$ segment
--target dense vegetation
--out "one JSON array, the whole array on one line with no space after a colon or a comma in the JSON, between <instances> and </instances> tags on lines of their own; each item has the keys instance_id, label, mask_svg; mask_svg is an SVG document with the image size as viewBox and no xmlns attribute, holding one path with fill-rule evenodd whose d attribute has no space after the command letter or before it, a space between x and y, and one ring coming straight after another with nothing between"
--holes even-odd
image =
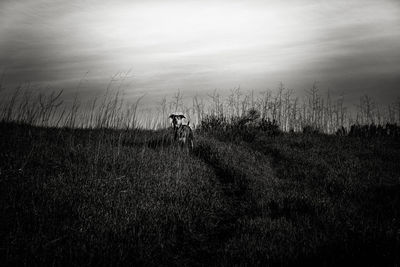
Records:
<instances>
[{"instance_id":1,"label":"dense vegetation","mask_svg":"<svg viewBox=\"0 0 400 267\"><path fill-rule=\"evenodd\" d=\"M0 78L0 121L25 123L31 125L51 127L133 129L137 128L152 129L166 129L169 125L168 116L174 112L183 112L193 128L198 128L209 116L230 122L242 118L252 111L257 111L262 120L268 124L269 120L275 124L279 130L287 132L300 132L306 129L323 133L333 134L339 129L348 133L352 124L361 127L368 125L400 125L400 97L394 97L392 103L381 105L368 95L361 96L358 103L346 103L344 94L334 96L328 91L321 91L316 81L310 89L303 92L287 88L281 82L276 90L268 89L264 91L244 90L239 87L221 93L216 89L210 94L204 93L200 96L187 97L179 90L171 96L142 105L141 101L146 96L127 97L123 87L125 76L120 74L110 80L104 92L100 87L95 95L79 94L79 84L74 95L63 90L53 91L49 89L33 88L29 83L13 88L4 87ZM238 121L232 123L236 126Z\"/></svg>"},{"instance_id":2,"label":"dense vegetation","mask_svg":"<svg viewBox=\"0 0 400 267\"><path fill-rule=\"evenodd\" d=\"M327 135L312 131L304 133L281 133L273 120L258 119L256 113L249 112L248 116L230 120L217 117L209 117L203 120L203 127L195 132L195 150L189 154L175 145L170 131L52 128L37 127L9 122L0 122L0 202L1 212L0 253L3 264L32 265L131 265L135 264L146 265L296 265L300 264L331 265L347 264L368 265L399 265L400 233L400 142L397 136L341 136Z\"/></svg>"},{"instance_id":3,"label":"dense vegetation","mask_svg":"<svg viewBox=\"0 0 400 267\"><path fill-rule=\"evenodd\" d=\"M128 104L119 90L113 90L111 80L104 95L92 98L85 104L75 95L72 103L65 103L62 97L63 91L48 93L36 93L20 86L0 102L0 205L1 209L0 260L8 265L191 265L295 265L304 264L325 265L354 264L377 265L399 265L400 235L399 205L400 201L400 126L400 105L392 103L384 113L368 96L362 96L355 118L344 106L343 98L322 97L315 83L303 102L281 84L276 92L266 91L257 96L252 92L245 93L236 87L226 99L214 91L208 104L195 95L190 108L178 90L169 103L165 97L160 103L157 113L139 114L138 106L141 99ZM196 124L194 149L190 152L177 146L166 119L172 111L182 111Z\"/></svg>"}]
</instances>

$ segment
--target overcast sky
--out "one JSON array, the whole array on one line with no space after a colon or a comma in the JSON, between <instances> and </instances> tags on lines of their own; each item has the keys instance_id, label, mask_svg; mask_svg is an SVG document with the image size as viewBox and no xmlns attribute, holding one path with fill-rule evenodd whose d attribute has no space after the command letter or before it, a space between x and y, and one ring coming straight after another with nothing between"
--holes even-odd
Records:
<instances>
[{"instance_id":1,"label":"overcast sky","mask_svg":"<svg viewBox=\"0 0 400 267\"><path fill-rule=\"evenodd\" d=\"M245 89L263 90L267 88L275 89L280 81L301 93L318 80L322 89L339 93L343 92L350 98L357 98L364 94L375 96L382 102L387 102L400 95L400 0L356 0L318 1L314 0L262 1L227 1L223 0L207 1L156 1L62 1L48 0L0 1L0 71L4 72L4 85L10 85L27 81L52 88L62 88L66 91L74 90L81 79L86 77L80 89L86 95L106 88L111 76L117 72L132 70L124 85L128 97L134 97L145 92L147 99L158 101L161 96L170 95L179 89L186 95L211 91L215 88L230 89L239 85Z\"/></svg>"}]
</instances>

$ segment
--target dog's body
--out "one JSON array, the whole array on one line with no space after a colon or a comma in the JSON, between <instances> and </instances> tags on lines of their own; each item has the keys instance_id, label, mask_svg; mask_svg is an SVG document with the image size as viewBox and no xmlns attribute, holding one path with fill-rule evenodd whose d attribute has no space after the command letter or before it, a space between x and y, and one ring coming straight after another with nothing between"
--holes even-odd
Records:
<instances>
[{"instance_id":1,"label":"dog's body","mask_svg":"<svg viewBox=\"0 0 400 267\"><path fill-rule=\"evenodd\" d=\"M177 139L179 143L182 147L186 146L191 149L193 149L193 140L194 138L193 133L191 129L188 125L180 125L178 129L177 130Z\"/></svg>"},{"instance_id":2,"label":"dog's body","mask_svg":"<svg viewBox=\"0 0 400 267\"><path fill-rule=\"evenodd\" d=\"M174 132L174 140L178 142L181 146L182 147L186 147L189 149L193 149L194 143L193 141L194 139L193 131L192 130L188 124L186 125L182 124L182 119L186 116L182 115L171 114L169 117L171 120Z\"/></svg>"}]
</instances>

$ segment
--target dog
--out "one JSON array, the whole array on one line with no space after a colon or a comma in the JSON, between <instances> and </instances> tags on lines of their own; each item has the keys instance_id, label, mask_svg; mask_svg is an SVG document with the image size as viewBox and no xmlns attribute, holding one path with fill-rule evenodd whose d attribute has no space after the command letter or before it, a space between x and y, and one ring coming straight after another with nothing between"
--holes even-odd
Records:
<instances>
[{"instance_id":1,"label":"dog","mask_svg":"<svg viewBox=\"0 0 400 267\"><path fill-rule=\"evenodd\" d=\"M171 120L174 132L174 140L178 142L179 143L181 147L186 147L189 149L193 149L194 145L194 137L193 132L189 125L189 123L185 124L182 123L182 120L186 118L184 115L180 114L179 115L175 114L171 114L169 117Z\"/></svg>"}]
</instances>

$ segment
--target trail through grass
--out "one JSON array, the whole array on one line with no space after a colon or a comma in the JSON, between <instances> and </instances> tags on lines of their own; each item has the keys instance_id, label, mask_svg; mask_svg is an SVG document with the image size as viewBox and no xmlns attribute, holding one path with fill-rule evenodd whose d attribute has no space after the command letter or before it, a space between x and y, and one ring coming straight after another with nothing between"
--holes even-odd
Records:
<instances>
[{"instance_id":1,"label":"trail through grass","mask_svg":"<svg viewBox=\"0 0 400 267\"><path fill-rule=\"evenodd\" d=\"M400 173L398 162L400 158L398 141L391 139L375 139L364 143L360 138L291 134L268 136L255 132L251 140L224 140L223 134L196 133L195 150L191 153L176 147L168 130L159 131L86 130L59 128L43 128L0 122L0 199L1 207L0 256L3 263L22 265L140 265L153 266L168 265L189 266L219 265L337 265L341 264L392 265L400 262L398 252L400 241L399 186L394 182Z\"/></svg>"}]
</instances>

